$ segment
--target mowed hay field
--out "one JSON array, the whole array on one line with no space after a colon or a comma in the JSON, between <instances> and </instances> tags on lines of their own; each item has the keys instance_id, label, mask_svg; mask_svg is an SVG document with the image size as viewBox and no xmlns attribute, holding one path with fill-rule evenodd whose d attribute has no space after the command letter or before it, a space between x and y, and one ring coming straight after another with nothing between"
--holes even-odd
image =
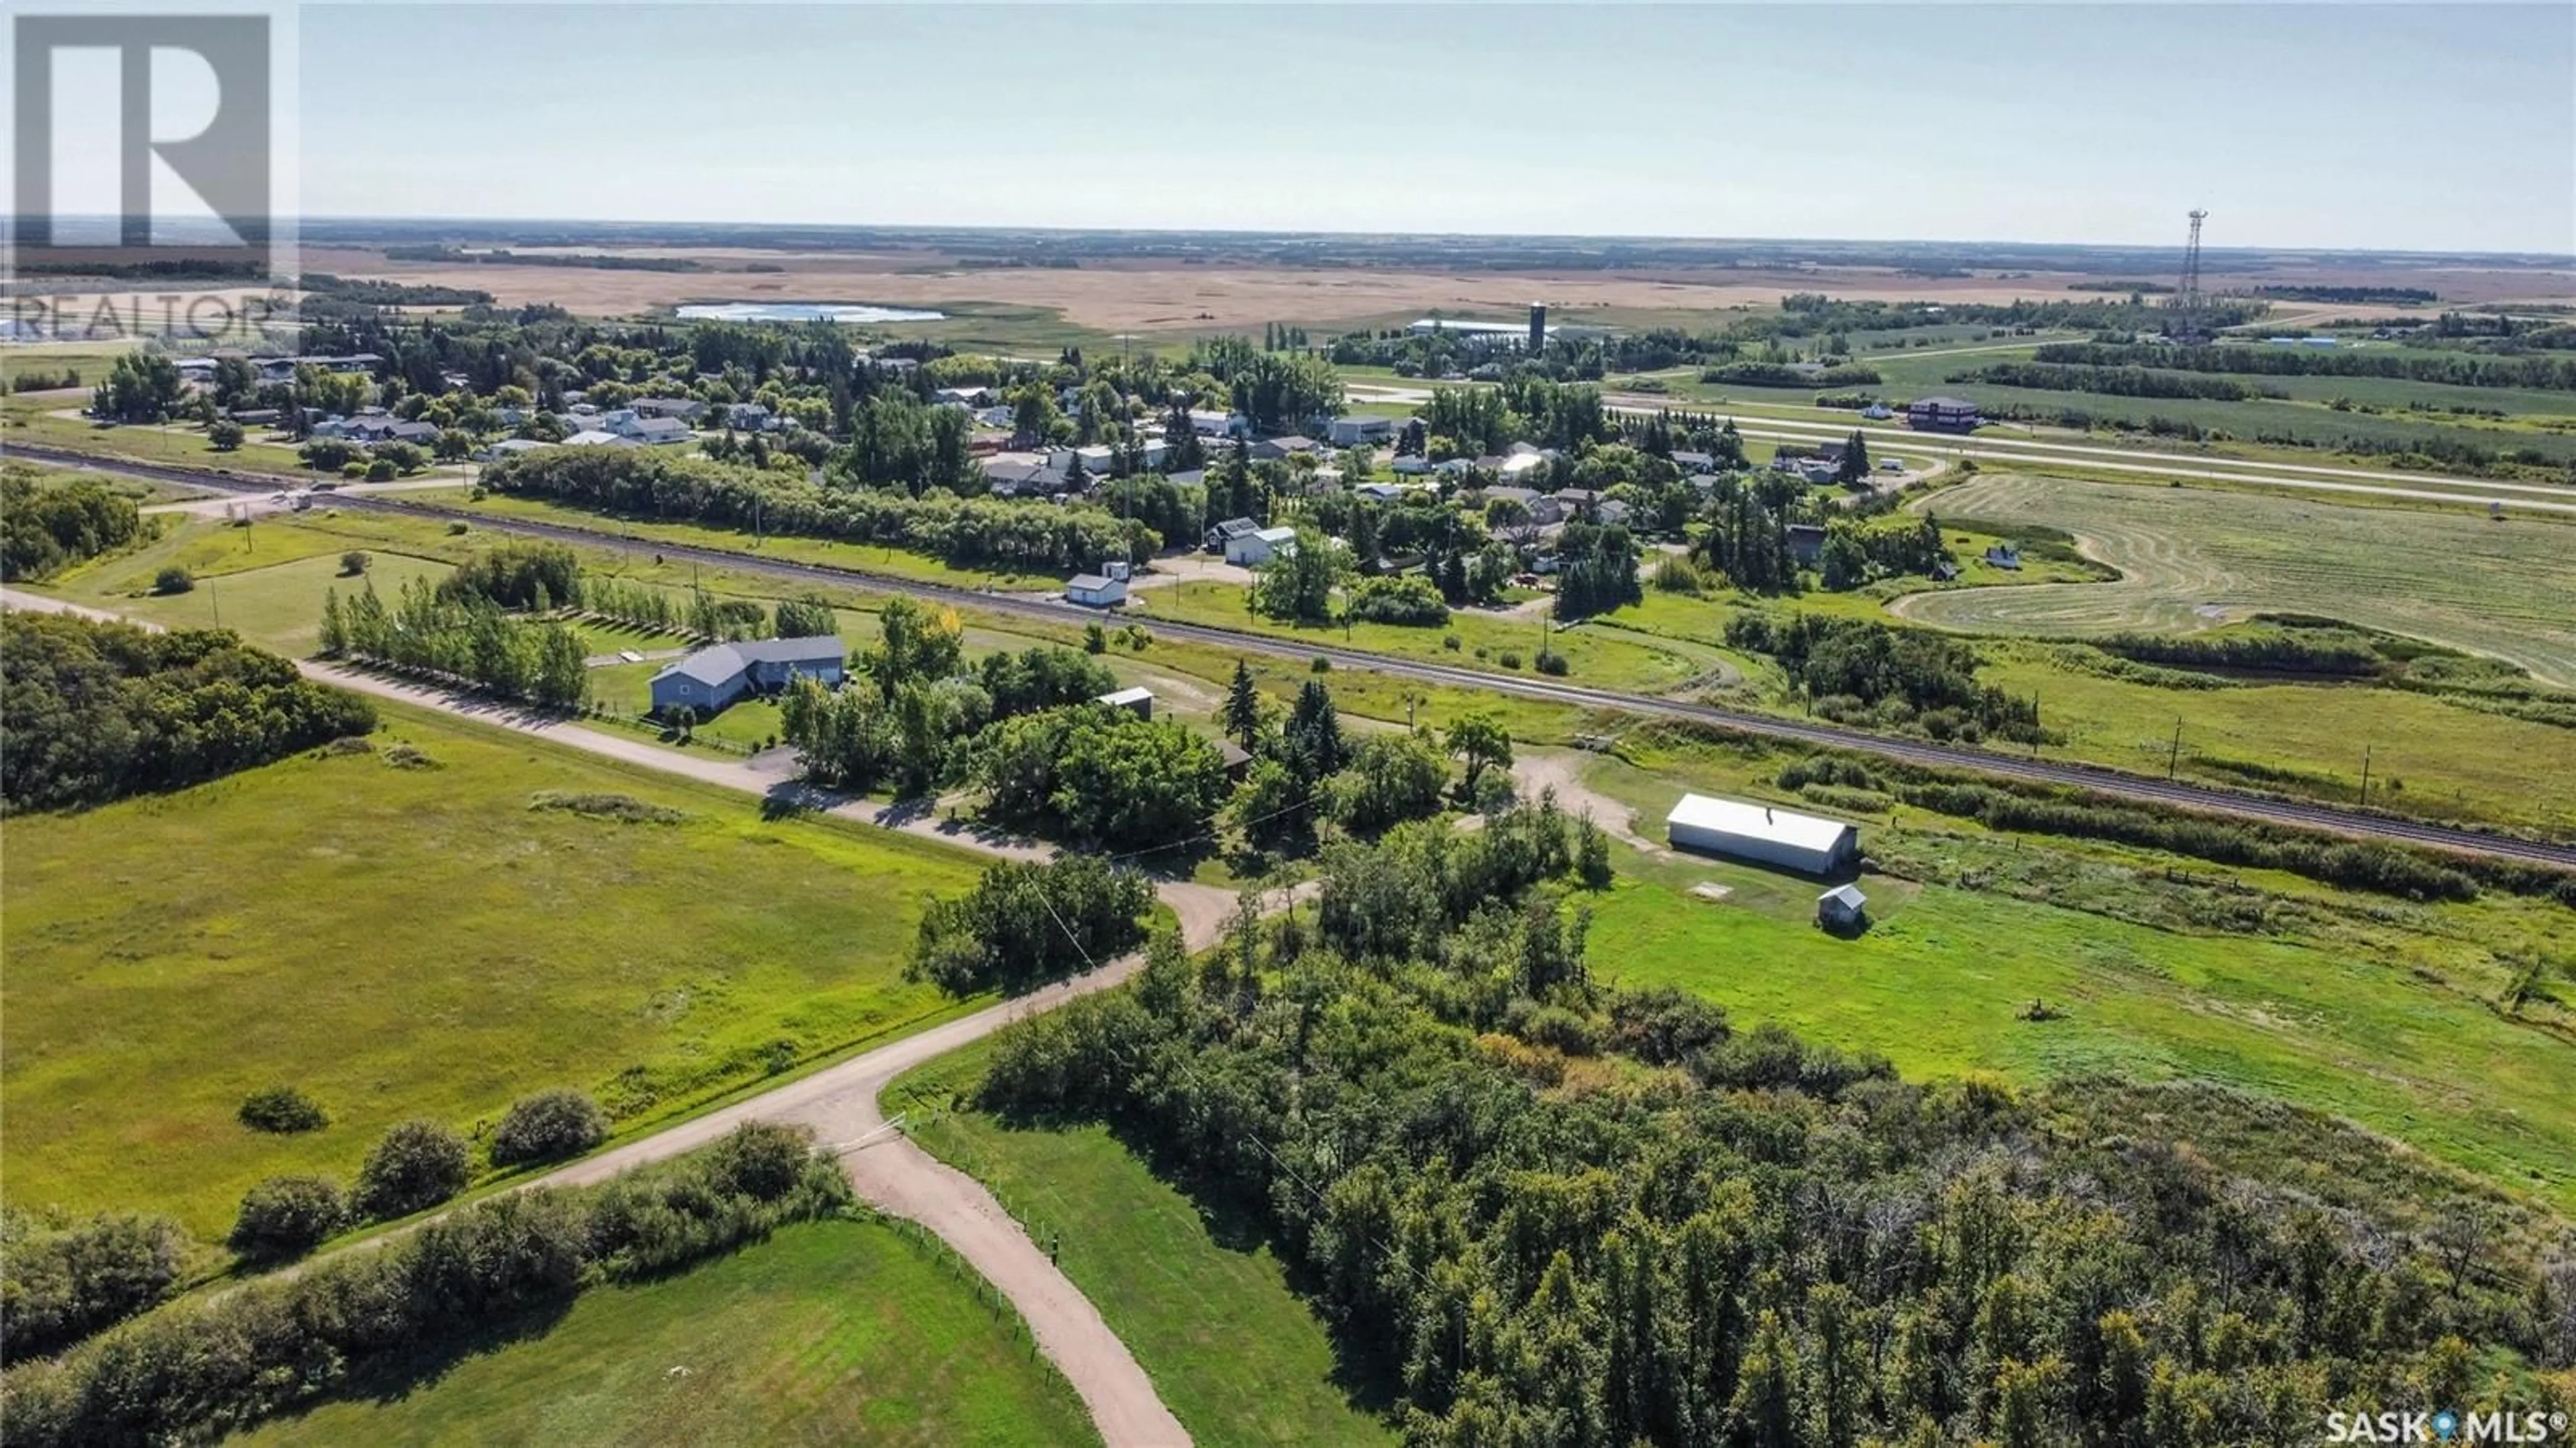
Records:
<instances>
[{"instance_id":1,"label":"mowed hay field","mask_svg":"<svg viewBox=\"0 0 2576 1448\"><path fill-rule=\"evenodd\" d=\"M1933 592L1898 599L1890 611L1912 621L1951 628L2071 637L2117 630L2192 631L2260 611L2313 613L2507 660L2549 683L2576 687L2576 528L2519 514L2499 523L2475 514L2354 507L2246 492L2113 484L2022 474L1989 474L1931 495L1914 506L1947 520L2042 524L2075 534L2088 555L2122 570L2119 581Z\"/></svg>"},{"instance_id":2,"label":"mowed hay field","mask_svg":"<svg viewBox=\"0 0 2576 1448\"><path fill-rule=\"evenodd\" d=\"M353 1391L235 1438L242 1445L543 1445L547 1448L625 1448L629 1445L838 1444L910 1448L1095 1444L1099 1441L1077 1396L1046 1360L1029 1351L1019 1326L984 1305L959 1269L912 1233L873 1220L794 1224L761 1243L660 1281L586 1291L557 1321L495 1324L489 1339L456 1361L404 1364L409 1373L357 1383Z\"/></svg>"},{"instance_id":3,"label":"mowed hay field","mask_svg":"<svg viewBox=\"0 0 2576 1448\"><path fill-rule=\"evenodd\" d=\"M912 1027L957 1009L900 974L925 898L970 887L974 857L910 838L822 820L762 821L756 800L422 713L392 707L370 754L300 756L193 789L74 814L11 817L0 889L0 1082L10 1110L0 1166L14 1204L169 1210L199 1235L221 1236L245 1188L274 1172L319 1172L347 1178L386 1125L417 1115L473 1130L527 1090L563 1084L591 1090L627 1124L655 1119L793 1061ZM234 1119L245 1094L276 1082L304 1088L332 1115L326 1130L298 1136L260 1135ZM539 790L616 793L685 813L677 824L628 823L530 806ZM433 767L397 768L387 751L399 741L429 757Z\"/></svg>"}]
</instances>

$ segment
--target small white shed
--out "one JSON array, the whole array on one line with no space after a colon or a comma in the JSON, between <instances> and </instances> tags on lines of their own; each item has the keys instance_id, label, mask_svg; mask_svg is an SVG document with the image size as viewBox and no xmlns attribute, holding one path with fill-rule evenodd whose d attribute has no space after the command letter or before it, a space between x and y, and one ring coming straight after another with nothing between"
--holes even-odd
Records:
<instances>
[{"instance_id":1,"label":"small white shed","mask_svg":"<svg viewBox=\"0 0 2576 1448\"><path fill-rule=\"evenodd\" d=\"M1294 548L1296 536L1293 527L1275 526L1258 530L1250 534L1227 539L1224 546L1226 561L1231 564L1250 567L1267 564L1277 553Z\"/></svg>"},{"instance_id":2,"label":"small white shed","mask_svg":"<svg viewBox=\"0 0 2576 1448\"><path fill-rule=\"evenodd\" d=\"M1817 919L1819 924L1830 930L1850 930L1865 923L1867 898L1856 886L1847 882L1817 896Z\"/></svg>"}]
</instances>

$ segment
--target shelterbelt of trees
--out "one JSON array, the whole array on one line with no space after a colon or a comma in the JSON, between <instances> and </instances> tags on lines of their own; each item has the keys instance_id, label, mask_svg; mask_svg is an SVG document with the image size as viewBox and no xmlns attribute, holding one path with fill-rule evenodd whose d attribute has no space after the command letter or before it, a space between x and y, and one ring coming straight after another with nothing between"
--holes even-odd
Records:
<instances>
[{"instance_id":1,"label":"shelterbelt of trees","mask_svg":"<svg viewBox=\"0 0 2576 1448\"><path fill-rule=\"evenodd\" d=\"M229 630L192 630L152 633L131 625L11 611L0 618L0 804L11 810L89 805L133 794L197 783L374 728L373 707L357 696L306 681L286 658L246 645Z\"/></svg>"},{"instance_id":2,"label":"shelterbelt of trees","mask_svg":"<svg viewBox=\"0 0 2576 1448\"><path fill-rule=\"evenodd\" d=\"M71 564L131 545L148 534L135 500L113 493L94 480L78 479L53 487L41 487L26 469L13 467L0 474L0 577L10 581L45 577Z\"/></svg>"},{"instance_id":3,"label":"shelterbelt of trees","mask_svg":"<svg viewBox=\"0 0 2576 1448\"><path fill-rule=\"evenodd\" d=\"M1565 820L1548 807L1521 807L1470 836L1423 824L1327 851L1318 918L1243 925L1198 963L1161 943L1131 990L1079 1002L1007 1033L978 1089L982 1106L1029 1123L1103 1121L1203 1202L1258 1220L1357 1371L1389 1382L1407 1443L1578 1448L1727 1444L1806 1448L1861 1444L2194 1445L2307 1441L2335 1408L2400 1402L2519 1412L2564 1410L2576 1388L2576 1253L2562 1223L2506 1205L2350 1132L2351 1170L2399 1189L2331 1204L2289 1184L2218 1165L2163 1131L2128 1086L2074 1083L2031 1098L1976 1078L1927 1087L1770 1027L1740 1032L1713 1006L1675 992L1616 992L1587 975ZM2191 1096L2282 1134L2328 1128Z\"/></svg>"},{"instance_id":4,"label":"shelterbelt of trees","mask_svg":"<svg viewBox=\"0 0 2576 1448\"><path fill-rule=\"evenodd\" d=\"M488 485L506 494L546 498L604 511L885 544L932 554L954 564L1056 569L1093 566L1103 559L1147 560L1160 550L1164 540L1143 523L1095 506L1036 507L934 491L915 497L901 492L819 487L800 476L691 458L613 449L563 449L535 453L494 466L486 475Z\"/></svg>"},{"instance_id":5,"label":"shelterbelt of trees","mask_svg":"<svg viewBox=\"0 0 2576 1448\"><path fill-rule=\"evenodd\" d=\"M2316 349L2232 346L2184 347L2145 343L2097 343L2052 343L2036 349L2035 362L2093 367L2147 367L2188 371L2283 376L2381 377L2451 385L2576 391L2576 359L2544 356L2496 356L2461 351Z\"/></svg>"}]
</instances>

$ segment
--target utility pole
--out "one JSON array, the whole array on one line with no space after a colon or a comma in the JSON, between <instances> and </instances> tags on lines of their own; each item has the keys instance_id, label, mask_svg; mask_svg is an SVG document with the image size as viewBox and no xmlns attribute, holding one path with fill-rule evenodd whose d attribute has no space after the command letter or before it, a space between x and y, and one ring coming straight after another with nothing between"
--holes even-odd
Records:
<instances>
[{"instance_id":1,"label":"utility pole","mask_svg":"<svg viewBox=\"0 0 2576 1448\"><path fill-rule=\"evenodd\" d=\"M2171 747L2169 751L2168 781L2173 780L2177 771L2179 743L2182 727L2182 718L2178 715L2176 721Z\"/></svg>"},{"instance_id":2,"label":"utility pole","mask_svg":"<svg viewBox=\"0 0 2576 1448\"><path fill-rule=\"evenodd\" d=\"M2371 764L2371 746L2366 742L2358 802L2366 806Z\"/></svg>"}]
</instances>

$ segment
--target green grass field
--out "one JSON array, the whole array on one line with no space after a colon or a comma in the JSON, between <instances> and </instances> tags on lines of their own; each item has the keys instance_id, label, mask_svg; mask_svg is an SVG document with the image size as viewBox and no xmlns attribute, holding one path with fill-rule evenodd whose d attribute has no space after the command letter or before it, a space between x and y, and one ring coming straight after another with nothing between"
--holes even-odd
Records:
<instances>
[{"instance_id":1,"label":"green grass field","mask_svg":"<svg viewBox=\"0 0 2576 1448\"><path fill-rule=\"evenodd\" d=\"M294 758L187 791L71 814L8 820L0 1075L12 1112L0 1156L10 1198L22 1205L170 1210L198 1234L220 1236L246 1186L280 1171L349 1175L383 1127L413 1115L475 1128L529 1089L566 1084L594 1091L630 1126L660 1119L798 1060L908 1029L956 1010L932 988L899 978L924 899L970 886L974 858L921 841L824 820L761 821L756 800L414 711L394 711L373 755ZM245 1093L278 1081L303 1086L333 1115L327 1130L291 1138L254 1134L233 1119ZM679 825L621 824L528 806L537 790L617 792L687 812ZM417 745L438 767L398 769L382 753L396 739Z\"/></svg>"},{"instance_id":2,"label":"green grass field","mask_svg":"<svg viewBox=\"0 0 2576 1448\"><path fill-rule=\"evenodd\" d=\"M1989 1070L2025 1082L2098 1072L2136 1081L2186 1077L2232 1085L2339 1115L2565 1209L2576 1202L2576 1049L2559 1014L2517 1022L2492 1005L2505 973L2494 952L2547 946L2564 921L2563 908L2519 900L2400 910L2256 872L2226 872L2301 905L2310 923L2271 934L2181 933L2047 902L2078 899L2092 884L2042 883L2017 899L2002 871L2028 859L2021 844L1905 808L1894 828L1864 822L1865 848L1968 852L1993 839L2003 853L1968 862L1996 880L1977 891L1867 877L1875 925L1859 940L1838 940L1813 927L1814 883L1713 859L1618 852L1619 884L1596 904L1588 955L1597 974L1625 985L1678 985L1726 1005L1740 1026L1775 1020L1818 1040L1889 1056L1909 1077ZM1640 833L1660 839L1660 820L1686 778L1694 788L1742 788L1743 778L1706 778L1695 760L1657 776L1611 762L1593 766L1591 784L1640 810ZM2162 857L2073 848L2068 858L2150 872L2120 888L2152 891ZM2035 997L2067 1012L2064 1019L2032 1024L2015 1013ZM1703 881L1729 888L1723 901L1692 894Z\"/></svg>"},{"instance_id":3,"label":"green grass field","mask_svg":"<svg viewBox=\"0 0 2576 1448\"><path fill-rule=\"evenodd\" d=\"M2125 486L1990 472L1918 502L1946 519L2042 524L2076 534L2091 555L2122 570L2118 583L1916 594L1893 606L1906 619L1946 627L2064 637L2118 629L2193 631L2257 611L2312 613L2506 659L2547 682L2576 686L2576 529L2525 515L2499 523L2477 515L2361 509L2306 499L2200 489Z\"/></svg>"},{"instance_id":4,"label":"green grass field","mask_svg":"<svg viewBox=\"0 0 2576 1448\"><path fill-rule=\"evenodd\" d=\"M1098 1443L1079 1398L1045 1360L1032 1354L1015 1320L999 1320L940 1254L908 1232L873 1221L825 1221L790 1226L766 1241L658 1282L589 1290L553 1323L497 1324L488 1344L449 1364L412 1364L410 1376L359 1382L355 1390L234 1438L242 1445L542 1445L546 1448L628 1448L632 1445L839 1444L911 1448Z\"/></svg>"},{"instance_id":5,"label":"green grass field","mask_svg":"<svg viewBox=\"0 0 2576 1448\"><path fill-rule=\"evenodd\" d=\"M1069 1130L1013 1130L978 1112L932 1110L914 1136L925 1149L983 1181L1041 1243L1060 1240L1058 1264L1133 1353L1165 1402L1201 1448L1394 1443L1397 1437L1336 1383L1336 1357L1321 1324L1288 1285L1281 1262L1234 1223L1213 1220L1098 1125ZM989 1048L978 1046L934 1062L894 1083L888 1101L945 1105L953 1093L971 1088Z\"/></svg>"}]
</instances>

